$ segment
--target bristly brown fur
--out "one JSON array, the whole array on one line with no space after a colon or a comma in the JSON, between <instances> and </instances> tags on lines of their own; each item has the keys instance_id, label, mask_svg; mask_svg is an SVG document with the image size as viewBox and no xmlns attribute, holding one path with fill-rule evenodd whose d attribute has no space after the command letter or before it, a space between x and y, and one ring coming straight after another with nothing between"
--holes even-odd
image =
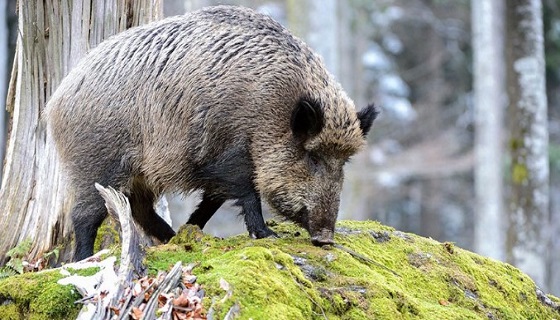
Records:
<instances>
[{"instance_id":1,"label":"bristly brown fur","mask_svg":"<svg viewBox=\"0 0 560 320\"><path fill-rule=\"evenodd\" d=\"M257 238L274 234L262 222L260 203L261 195L277 213L305 226L318 243L332 241L343 177L342 168L344 162L365 144L364 136L371 127L373 106L358 115L353 103L325 68L320 58L302 42L269 17L246 8L218 6L134 28L110 38L91 51L63 81L49 102L46 115L61 158L77 194L77 203L72 213L76 237L76 258L82 258L91 253L96 230L106 214L100 197L93 192L94 182L112 186L125 192L130 199L135 219L151 234L164 241L174 235L173 230L154 213L153 203L163 192L204 190L203 200L189 221L202 227L225 200L235 199L241 208L249 233ZM305 139L298 140L292 127L295 116L299 126L311 125L320 126L319 130L304 131ZM306 102L309 113L296 112L296 106Z\"/></svg>"}]
</instances>

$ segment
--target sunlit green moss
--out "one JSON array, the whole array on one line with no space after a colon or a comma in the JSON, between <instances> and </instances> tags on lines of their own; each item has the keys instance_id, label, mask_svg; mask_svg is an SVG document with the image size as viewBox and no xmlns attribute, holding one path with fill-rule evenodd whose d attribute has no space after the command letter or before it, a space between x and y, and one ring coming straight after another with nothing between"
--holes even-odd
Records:
<instances>
[{"instance_id":1,"label":"sunlit green moss","mask_svg":"<svg viewBox=\"0 0 560 320\"><path fill-rule=\"evenodd\" d=\"M94 252L97 252L103 249L114 248L120 246L119 226L117 224L114 219L108 218L103 221L97 232L97 235L94 244Z\"/></svg>"},{"instance_id":2,"label":"sunlit green moss","mask_svg":"<svg viewBox=\"0 0 560 320\"><path fill-rule=\"evenodd\" d=\"M527 167L523 164L518 163L514 163L512 171L512 179L515 184L521 184L527 180L529 176L529 173Z\"/></svg>"},{"instance_id":3,"label":"sunlit green moss","mask_svg":"<svg viewBox=\"0 0 560 320\"><path fill-rule=\"evenodd\" d=\"M70 319L75 318L81 306L74 305L74 301L81 298L75 289L71 286L63 286L56 283L63 276L57 271L47 271L38 273L28 273L7 278L0 281L0 319Z\"/></svg>"},{"instance_id":4,"label":"sunlit green moss","mask_svg":"<svg viewBox=\"0 0 560 320\"><path fill-rule=\"evenodd\" d=\"M394 230L375 222L342 221L338 225L335 241L345 249L312 247L305 231L291 224L283 223L272 227L282 238L254 240L244 235L223 239L204 234L194 227L184 227L169 244L149 249L145 261L151 273L167 269L178 261L195 264L194 272L206 293L204 301L205 308L212 312L214 319L222 319L234 305L239 306L239 319L486 319L559 319L560 313L540 303L537 298L533 281L514 267L465 251L449 243L443 243ZM0 282L0 319L57 319L74 317L79 309L73 303L78 297L70 286L60 286L55 283L60 277L57 271L11 277ZM220 285L221 278L230 284L229 295ZM560 302L558 298L550 296L551 301Z\"/></svg>"},{"instance_id":5,"label":"sunlit green moss","mask_svg":"<svg viewBox=\"0 0 560 320\"><path fill-rule=\"evenodd\" d=\"M207 291L205 306L212 309L217 319L222 318L235 303L241 306L240 319L322 319L326 317L330 319L488 319L489 315L506 319L548 319L560 317L559 313L541 304L537 299L533 281L512 266L473 254L447 243L443 244L433 240L399 232L375 222L358 222L344 221L339 223L336 242L356 253L374 261L374 264L337 248L327 250L312 246L305 231L290 224L280 224L274 227L282 238L254 240L243 235L226 239L219 239L189 230L190 235L169 245L150 250L147 261L150 266L166 267L178 260L199 263L194 272ZM220 279L226 280L233 288L232 296L223 300L226 294L220 287Z\"/></svg>"}]
</instances>

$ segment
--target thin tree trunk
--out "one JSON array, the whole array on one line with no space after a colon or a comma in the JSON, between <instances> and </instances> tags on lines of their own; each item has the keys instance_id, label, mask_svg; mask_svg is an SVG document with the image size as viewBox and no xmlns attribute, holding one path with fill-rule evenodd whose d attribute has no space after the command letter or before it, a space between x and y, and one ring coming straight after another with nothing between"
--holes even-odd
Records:
<instances>
[{"instance_id":1,"label":"thin tree trunk","mask_svg":"<svg viewBox=\"0 0 560 320\"><path fill-rule=\"evenodd\" d=\"M54 145L47 135L45 123L41 118L41 114L49 98L62 79L86 53L104 39L127 28L160 18L162 11L161 0L120 0L106 1L84 0L49 0L45 1L18 1L19 28L15 62L7 100L8 108L12 113L11 126L0 196L0 225L6 228L0 234L0 263L7 250L28 238L33 240L33 256L67 242L71 234L71 223L69 216L71 197L61 176L55 155Z\"/></svg>"},{"instance_id":2,"label":"thin tree trunk","mask_svg":"<svg viewBox=\"0 0 560 320\"><path fill-rule=\"evenodd\" d=\"M300 38L304 39L307 33L308 28L308 24L306 22L308 18L309 5L307 1L291 0L286 0L285 7L286 5L287 26L289 30Z\"/></svg>"},{"instance_id":3,"label":"thin tree trunk","mask_svg":"<svg viewBox=\"0 0 560 320\"><path fill-rule=\"evenodd\" d=\"M476 130L475 135L475 152L476 156L475 177L476 210L474 248L478 253L501 260L505 260L505 227L504 223L502 187L503 181L503 148L502 143L503 111L505 107L505 80L503 52L503 25L504 9L502 0L471 0L472 12L474 67L474 98Z\"/></svg>"},{"instance_id":4,"label":"thin tree trunk","mask_svg":"<svg viewBox=\"0 0 560 320\"><path fill-rule=\"evenodd\" d=\"M546 260L549 241L548 229L549 205L549 175L548 152L547 105L545 84L544 45L541 0L511 0L507 6L507 21L508 39L507 43L508 61L508 91L510 103L509 115L511 136L509 142L512 163L511 197L509 203L509 226L507 244L508 260L530 275L540 287L546 285Z\"/></svg>"},{"instance_id":5,"label":"thin tree trunk","mask_svg":"<svg viewBox=\"0 0 560 320\"><path fill-rule=\"evenodd\" d=\"M8 51L8 44L9 30L7 20L7 8L8 10L7 0L0 0L0 162L1 164L4 158L6 143L5 144L7 131L6 124L6 94L8 76L7 78ZM0 182L2 178L2 173L0 169Z\"/></svg>"},{"instance_id":6,"label":"thin tree trunk","mask_svg":"<svg viewBox=\"0 0 560 320\"><path fill-rule=\"evenodd\" d=\"M339 49L338 32L339 28L338 7L338 0L311 0L309 3L309 9L307 21L309 25L306 38L307 42L323 59L328 71L334 75L338 79L340 79L339 68Z\"/></svg>"}]
</instances>

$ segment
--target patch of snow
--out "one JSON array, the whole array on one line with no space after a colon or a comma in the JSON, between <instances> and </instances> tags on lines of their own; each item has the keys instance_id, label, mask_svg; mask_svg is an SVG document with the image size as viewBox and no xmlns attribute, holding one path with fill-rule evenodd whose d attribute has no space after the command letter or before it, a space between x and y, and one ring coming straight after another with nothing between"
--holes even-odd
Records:
<instances>
[{"instance_id":1,"label":"patch of snow","mask_svg":"<svg viewBox=\"0 0 560 320\"><path fill-rule=\"evenodd\" d=\"M374 10L370 17L371 21L374 25L379 27L386 28L390 26L394 21L401 19L404 15L403 9L397 6L391 6L383 10Z\"/></svg>"},{"instance_id":2,"label":"patch of snow","mask_svg":"<svg viewBox=\"0 0 560 320\"><path fill-rule=\"evenodd\" d=\"M386 154L393 155L397 154L402 152L403 148L401 144L396 140L392 139L383 139L378 145L383 149Z\"/></svg>"},{"instance_id":3,"label":"patch of snow","mask_svg":"<svg viewBox=\"0 0 560 320\"><path fill-rule=\"evenodd\" d=\"M376 179L378 184L383 187L390 188L395 188L400 186L402 178L398 175L387 172L381 172L377 175Z\"/></svg>"},{"instance_id":4,"label":"patch of snow","mask_svg":"<svg viewBox=\"0 0 560 320\"><path fill-rule=\"evenodd\" d=\"M387 158L384 151L381 148L373 146L370 149L369 154L369 158L372 163L375 164L379 165L385 163Z\"/></svg>"},{"instance_id":5,"label":"patch of snow","mask_svg":"<svg viewBox=\"0 0 560 320\"><path fill-rule=\"evenodd\" d=\"M386 33L388 34L385 34L382 40L383 47L387 49L391 54L398 54L402 52L403 48L403 44L402 42L395 34L391 33Z\"/></svg>"},{"instance_id":6,"label":"patch of snow","mask_svg":"<svg viewBox=\"0 0 560 320\"><path fill-rule=\"evenodd\" d=\"M410 89L408 85L403 81L401 77L396 74L388 74L383 76L379 80L379 87L382 93L389 94L402 97L408 97L410 93Z\"/></svg>"},{"instance_id":7,"label":"patch of snow","mask_svg":"<svg viewBox=\"0 0 560 320\"><path fill-rule=\"evenodd\" d=\"M370 46L368 50L364 54L362 57L362 62L366 68L370 68L379 71L387 71L391 69L392 65L391 61L377 44Z\"/></svg>"},{"instance_id":8,"label":"patch of snow","mask_svg":"<svg viewBox=\"0 0 560 320\"><path fill-rule=\"evenodd\" d=\"M386 109L389 114L401 121L410 122L416 119L417 113L412 107L411 102L407 99L399 97L389 96L383 96L382 101L383 106L385 111Z\"/></svg>"},{"instance_id":9,"label":"patch of snow","mask_svg":"<svg viewBox=\"0 0 560 320\"><path fill-rule=\"evenodd\" d=\"M385 15L392 21L398 20L404 17L404 12L402 8L398 6L389 6L385 11Z\"/></svg>"}]
</instances>

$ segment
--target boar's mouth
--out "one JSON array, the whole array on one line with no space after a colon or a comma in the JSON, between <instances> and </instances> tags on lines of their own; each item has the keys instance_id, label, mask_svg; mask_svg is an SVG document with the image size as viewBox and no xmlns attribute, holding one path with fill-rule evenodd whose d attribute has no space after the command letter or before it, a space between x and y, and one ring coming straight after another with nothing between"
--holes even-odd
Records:
<instances>
[{"instance_id":1,"label":"boar's mouth","mask_svg":"<svg viewBox=\"0 0 560 320\"><path fill-rule=\"evenodd\" d=\"M269 201L271 208L285 218L299 225L307 230L310 235L312 244L316 246L330 245L334 244L334 232L332 229L326 228L324 224L319 223L313 221L312 213L305 207L297 211L294 211L290 208L284 205L282 201Z\"/></svg>"},{"instance_id":2,"label":"boar's mouth","mask_svg":"<svg viewBox=\"0 0 560 320\"><path fill-rule=\"evenodd\" d=\"M333 245L334 243L334 239L333 241L334 236L333 231L326 229L321 229L321 230L317 232L315 232L314 236L312 233L311 236L311 241L313 245L318 246L329 245Z\"/></svg>"}]
</instances>

